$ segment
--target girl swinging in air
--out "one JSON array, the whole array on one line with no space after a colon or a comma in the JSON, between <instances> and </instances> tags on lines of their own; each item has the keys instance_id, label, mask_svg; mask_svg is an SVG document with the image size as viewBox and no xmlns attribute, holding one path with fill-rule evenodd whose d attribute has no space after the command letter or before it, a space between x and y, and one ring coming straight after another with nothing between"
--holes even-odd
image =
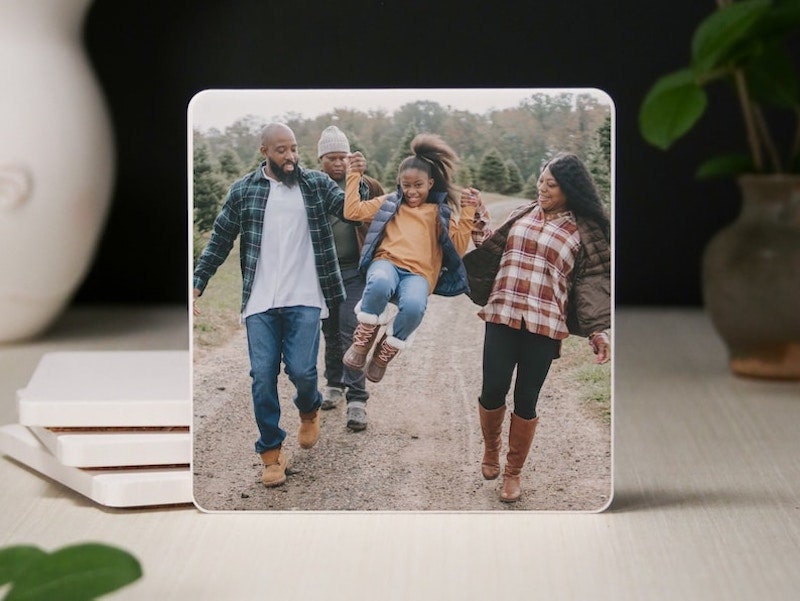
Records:
<instances>
[{"instance_id":1,"label":"girl swinging in air","mask_svg":"<svg viewBox=\"0 0 800 601\"><path fill-rule=\"evenodd\" d=\"M441 138L432 134L419 134L411 142L412 155L404 159L399 166L397 192L365 201L359 200L358 183L367 163L359 152L352 155L346 182L344 216L350 220L371 222L362 249L359 269L366 270L366 287L356 310L358 322L352 344L343 357L344 364L351 369L364 370L368 380L375 382L381 381L388 364L402 348L407 348L425 312L430 293L456 297L468 290L466 274L461 258L469 244L475 208L470 191L465 191L467 199L458 200L458 193L451 180L458 156ZM367 366L367 357L383 324L387 328ZM394 298L399 309L393 321L389 323L388 302Z\"/></svg>"}]
</instances>

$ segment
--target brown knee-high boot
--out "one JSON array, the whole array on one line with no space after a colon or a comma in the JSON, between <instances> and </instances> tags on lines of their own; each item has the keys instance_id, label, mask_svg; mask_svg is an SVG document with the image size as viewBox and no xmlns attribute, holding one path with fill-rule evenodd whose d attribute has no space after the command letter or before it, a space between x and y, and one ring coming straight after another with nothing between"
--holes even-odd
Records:
<instances>
[{"instance_id":1,"label":"brown knee-high boot","mask_svg":"<svg viewBox=\"0 0 800 601\"><path fill-rule=\"evenodd\" d=\"M500 469L499 457L502 445L501 436L502 426L506 410L505 405L492 410L488 410L478 403L479 417L484 443L484 453L481 465L482 476L489 481L499 477Z\"/></svg>"},{"instance_id":2,"label":"brown knee-high boot","mask_svg":"<svg viewBox=\"0 0 800 601\"><path fill-rule=\"evenodd\" d=\"M509 450L507 455L500 497L502 502L515 502L521 497L521 491L520 475L530 449L538 421L538 417L528 420L521 418L512 412L509 433Z\"/></svg>"}]
</instances>

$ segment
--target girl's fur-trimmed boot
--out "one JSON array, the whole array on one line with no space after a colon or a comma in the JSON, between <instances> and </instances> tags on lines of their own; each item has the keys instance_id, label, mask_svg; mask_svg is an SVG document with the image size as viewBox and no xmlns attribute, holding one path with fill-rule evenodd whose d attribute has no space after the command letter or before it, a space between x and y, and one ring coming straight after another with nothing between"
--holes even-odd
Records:
<instances>
[{"instance_id":1,"label":"girl's fur-trimmed boot","mask_svg":"<svg viewBox=\"0 0 800 601\"><path fill-rule=\"evenodd\" d=\"M506 411L505 405L492 410L488 410L478 403L479 415L479 419L484 442L484 453L481 465L481 469L484 479L491 480L496 479L500 473L500 453L502 444L501 435L503 422Z\"/></svg>"},{"instance_id":2,"label":"girl's fur-trimmed boot","mask_svg":"<svg viewBox=\"0 0 800 601\"><path fill-rule=\"evenodd\" d=\"M344 365L353 370L362 371L366 363L366 358L377 338L380 327L388 322L390 315L388 308L380 315L376 315L364 312L360 310L361 304L360 300L355 308L358 324L353 334L351 346L347 350L344 355L342 361Z\"/></svg>"},{"instance_id":3,"label":"girl's fur-trimmed boot","mask_svg":"<svg viewBox=\"0 0 800 601\"><path fill-rule=\"evenodd\" d=\"M388 364L406 344L406 342L384 334L376 348L365 372L366 378L372 382L379 382L383 378Z\"/></svg>"},{"instance_id":4,"label":"girl's fur-trimmed boot","mask_svg":"<svg viewBox=\"0 0 800 601\"><path fill-rule=\"evenodd\" d=\"M521 479L520 475L531 446L538 420L538 416L529 420L521 418L512 412L509 430L509 446L500 494L500 500L504 502L515 502L521 497Z\"/></svg>"},{"instance_id":5,"label":"girl's fur-trimmed boot","mask_svg":"<svg viewBox=\"0 0 800 601\"><path fill-rule=\"evenodd\" d=\"M380 326L377 324L370 324L359 321L353 335L353 341L351 345L344 354L342 361L344 365L351 369L360 371L363 370L366 363L366 358L370 351L377 337Z\"/></svg>"},{"instance_id":6,"label":"girl's fur-trimmed boot","mask_svg":"<svg viewBox=\"0 0 800 601\"><path fill-rule=\"evenodd\" d=\"M286 471L288 464L288 456L282 448L278 448L268 450L260 454L264 468L262 474L262 482L267 487L274 487L283 484L286 480Z\"/></svg>"}]
</instances>

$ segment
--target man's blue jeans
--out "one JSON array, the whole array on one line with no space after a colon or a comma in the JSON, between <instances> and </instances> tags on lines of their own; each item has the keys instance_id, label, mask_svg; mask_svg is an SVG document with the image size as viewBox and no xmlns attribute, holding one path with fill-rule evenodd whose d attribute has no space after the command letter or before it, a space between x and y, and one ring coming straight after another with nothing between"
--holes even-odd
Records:
<instances>
[{"instance_id":1,"label":"man's blue jeans","mask_svg":"<svg viewBox=\"0 0 800 601\"><path fill-rule=\"evenodd\" d=\"M248 316L245 321L247 330L248 346L251 364L252 392L255 416L260 435L255 444L255 449L258 454L281 445L287 433L279 427L280 407L277 385L282 359L285 365L285 371L297 391L292 401L301 413L309 413L321 405L321 397L317 385L317 358L320 334L320 309L302 306L271 309L265 312Z\"/></svg>"},{"instance_id":2,"label":"man's blue jeans","mask_svg":"<svg viewBox=\"0 0 800 601\"><path fill-rule=\"evenodd\" d=\"M361 311L373 315L380 315L385 309L390 299L395 296L399 311L392 324L392 335L399 340L405 341L420 324L426 310L429 291L427 280L422 276L397 267L389 261L380 259L372 262L367 270L367 281L361 304Z\"/></svg>"}]
</instances>

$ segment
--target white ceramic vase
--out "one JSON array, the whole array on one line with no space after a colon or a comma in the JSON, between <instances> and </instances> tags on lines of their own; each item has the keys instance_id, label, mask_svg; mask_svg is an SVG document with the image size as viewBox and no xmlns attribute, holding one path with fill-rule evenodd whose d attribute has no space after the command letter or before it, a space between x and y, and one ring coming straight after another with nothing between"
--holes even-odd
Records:
<instances>
[{"instance_id":1,"label":"white ceramic vase","mask_svg":"<svg viewBox=\"0 0 800 601\"><path fill-rule=\"evenodd\" d=\"M105 224L114 176L115 159L111 124L101 91L84 50L81 34L84 17L91 0L0 0L0 343L30 338L43 331L59 315L86 275Z\"/></svg>"}]
</instances>

